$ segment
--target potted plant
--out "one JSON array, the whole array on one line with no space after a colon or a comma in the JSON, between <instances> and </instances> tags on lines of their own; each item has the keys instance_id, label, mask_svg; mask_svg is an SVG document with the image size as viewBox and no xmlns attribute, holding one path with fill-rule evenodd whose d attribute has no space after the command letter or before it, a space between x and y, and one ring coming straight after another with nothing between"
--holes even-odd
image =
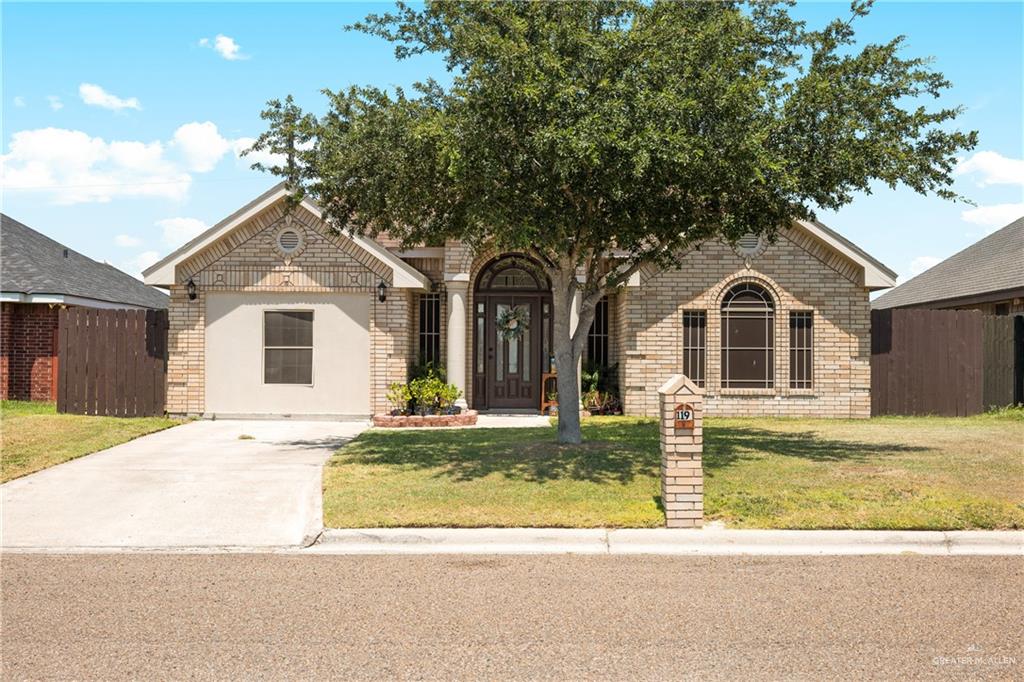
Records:
<instances>
[{"instance_id":1,"label":"potted plant","mask_svg":"<svg viewBox=\"0 0 1024 682\"><path fill-rule=\"evenodd\" d=\"M548 407L548 413L550 416L554 416L558 414L558 408L557 399L558 397L557 392L549 392L547 395L547 399L549 403L553 403Z\"/></svg>"}]
</instances>

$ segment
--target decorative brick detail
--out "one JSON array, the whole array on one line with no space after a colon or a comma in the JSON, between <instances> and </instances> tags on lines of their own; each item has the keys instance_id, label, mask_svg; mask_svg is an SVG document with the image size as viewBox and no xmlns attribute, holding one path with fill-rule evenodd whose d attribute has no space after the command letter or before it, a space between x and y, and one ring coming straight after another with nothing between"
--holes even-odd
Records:
<instances>
[{"instance_id":1,"label":"decorative brick detail","mask_svg":"<svg viewBox=\"0 0 1024 682\"><path fill-rule=\"evenodd\" d=\"M702 390L683 375L679 374L672 377L658 389L660 425L661 471L661 497L668 528L701 527L703 522L703 481L702 462L703 440L702 436L703 402ZM680 421L681 416L686 416L690 419L684 423ZM680 414L685 407L686 415Z\"/></svg>"},{"instance_id":2,"label":"decorative brick detail","mask_svg":"<svg viewBox=\"0 0 1024 682\"><path fill-rule=\"evenodd\" d=\"M385 428L429 427L440 427L471 426L476 424L478 413L474 410L469 410L453 415L388 415L378 414L373 416L373 422L374 426Z\"/></svg>"},{"instance_id":3,"label":"decorative brick detail","mask_svg":"<svg viewBox=\"0 0 1024 682\"><path fill-rule=\"evenodd\" d=\"M291 215L292 225L302 233L303 249L293 257L282 256L276 244L276 236L285 224L283 205L279 204L271 207L178 267L175 285L170 289L169 350L167 393L167 411L173 414L202 415L205 410L205 322L206 297L209 292L234 291L263 292L313 292L364 293L372 297L370 323L370 404L373 412L386 412L388 405L385 397L389 383L407 380L409 364L412 360L411 307L414 294L406 290L389 289L386 302L378 302L376 286L382 280L391 285L391 270L344 235L334 233L312 214L299 206ZM197 283L198 294L196 300L188 300L186 284L190 278Z\"/></svg>"},{"instance_id":4,"label":"decorative brick detail","mask_svg":"<svg viewBox=\"0 0 1024 682\"><path fill-rule=\"evenodd\" d=\"M5 302L0 304L0 395L1 399L48 401L57 400L52 391L57 352L55 337L58 327L58 307L45 304L15 303Z\"/></svg>"},{"instance_id":5,"label":"decorative brick detail","mask_svg":"<svg viewBox=\"0 0 1024 682\"><path fill-rule=\"evenodd\" d=\"M684 255L680 269L642 271L640 287L626 287L620 293L615 337L624 410L628 415L658 415L657 388L666 378L682 371L682 315L684 310L707 311L705 407L709 414L723 416L870 417L870 303L856 265L824 248L798 227L780 234L778 241L748 265L726 244L712 240ZM775 303L774 388L761 390L721 389L721 298L732 285L753 280L769 290ZM789 389L789 311L814 311L813 383L810 389Z\"/></svg>"}]
</instances>

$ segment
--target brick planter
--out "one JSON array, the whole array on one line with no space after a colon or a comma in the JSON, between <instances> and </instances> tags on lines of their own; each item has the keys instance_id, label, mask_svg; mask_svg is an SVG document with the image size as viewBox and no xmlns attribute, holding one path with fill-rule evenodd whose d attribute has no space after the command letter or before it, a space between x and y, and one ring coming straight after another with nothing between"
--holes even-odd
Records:
<instances>
[{"instance_id":1,"label":"brick planter","mask_svg":"<svg viewBox=\"0 0 1024 682\"><path fill-rule=\"evenodd\" d=\"M372 419L374 426L384 428L429 427L447 427L470 426L477 424L477 410L467 410L459 414L443 415L410 416L404 415L395 416L389 415L374 415Z\"/></svg>"}]
</instances>

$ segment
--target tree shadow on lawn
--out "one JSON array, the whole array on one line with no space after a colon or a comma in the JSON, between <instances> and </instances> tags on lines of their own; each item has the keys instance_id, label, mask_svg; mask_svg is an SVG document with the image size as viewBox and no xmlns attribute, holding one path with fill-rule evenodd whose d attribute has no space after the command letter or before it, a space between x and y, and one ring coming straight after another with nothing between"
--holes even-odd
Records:
<instances>
[{"instance_id":1,"label":"tree shadow on lawn","mask_svg":"<svg viewBox=\"0 0 1024 682\"><path fill-rule=\"evenodd\" d=\"M660 477L660 455L657 424L649 419L583 423L584 444L580 446L561 446L556 443L554 428L491 428L433 431L368 431L354 440L328 463L329 467L364 465L405 469L436 470L433 476L464 482L499 474L510 479L539 483L562 480L626 484L638 477L655 478ZM705 429L704 469L709 475L743 461L770 455L778 455L819 462L858 462L889 454L923 451L930 449L893 443L869 443L828 439L813 431L783 432L747 427L713 427Z\"/></svg>"},{"instance_id":2,"label":"tree shadow on lawn","mask_svg":"<svg viewBox=\"0 0 1024 682\"><path fill-rule=\"evenodd\" d=\"M648 423L588 425L584 427L584 443L579 446L558 446L553 428L489 428L435 431L370 431L363 434L342 451L327 466L362 465L437 470L434 476L451 478L456 481L469 481L498 473L506 478L530 482L568 480L601 483L609 482L628 483L637 477L658 476L660 461L656 429Z\"/></svg>"},{"instance_id":3,"label":"tree shadow on lawn","mask_svg":"<svg viewBox=\"0 0 1024 682\"><path fill-rule=\"evenodd\" d=\"M817 462L865 462L889 455L901 453L930 451L934 448L901 444L838 440L825 437L815 431L784 432L748 427L704 428L704 439L705 449L703 461L704 471L712 475L717 470L724 469L743 461L756 459L768 455L776 455Z\"/></svg>"}]
</instances>

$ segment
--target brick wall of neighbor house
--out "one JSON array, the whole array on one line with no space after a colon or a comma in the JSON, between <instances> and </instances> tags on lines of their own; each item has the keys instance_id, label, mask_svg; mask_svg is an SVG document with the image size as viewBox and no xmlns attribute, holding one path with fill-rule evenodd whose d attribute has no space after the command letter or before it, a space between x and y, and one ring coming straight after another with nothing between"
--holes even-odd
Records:
<instances>
[{"instance_id":1,"label":"brick wall of neighbor house","mask_svg":"<svg viewBox=\"0 0 1024 682\"><path fill-rule=\"evenodd\" d=\"M385 304L376 299L376 285L382 279L391 285L391 270L343 236L331 234L315 216L300 208L293 211L291 227L303 235L303 248L289 259L277 252L276 236L285 226L285 217L281 205L267 209L206 250L178 266L175 285L171 289L167 409L170 413L195 415L204 413L205 385L205 295L212 291L366 293L373 295L370 324L370 375L371 407L376 413L387 409L385 396L389 382L405 380L410 359L409 325L411 294L391 288ZM189 302L185 285L191 277L198 287L198 299Z\"/></svg>"},{"instance_id":2,"label":"brick wall of neighbor house","mask_svg":"<svg viewBox=\"0 0 1024 682\"><path fill-rule=\"evenodd\" d=\"M761 416L870 417L870 311L868 293L861 283L857 265L825 249L808 234L797 228L780 235L778 242L750 262L750 266L726 244L709 242L684 257L681 269L643 272L641 285L620 296L617 327L621 386L626 414L654 416L658 414L658 386L669 376L682 371L682 315L684 310L707 310L705 408L708 415ZM762 390L721 388L721 299L733 284L752 280L767 288L775 299L775 388ZM789 389L789 312L813 310L813 388Z\"/></svg>"},{"instance_id":3,"label":"brick wall of neighbor house","mask_svg":"<svg viewBox=\"0 0 1024 682\"><path fill-rule=\"evenodd\" d=\"M57 399L52 391L53 383L54 359L56 354L55 335L58 325L58 309L45 304L4 303L0 303L0 395L3 399L49 401Z\"/></svg>"}]
</instances>

